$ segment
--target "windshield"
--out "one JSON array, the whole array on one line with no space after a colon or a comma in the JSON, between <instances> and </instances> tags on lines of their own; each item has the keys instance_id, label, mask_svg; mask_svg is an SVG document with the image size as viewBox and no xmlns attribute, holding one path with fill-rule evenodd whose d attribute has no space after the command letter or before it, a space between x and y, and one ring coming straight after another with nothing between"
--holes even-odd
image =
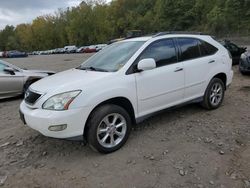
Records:
<instances>
[{"instance_id":1,"label":"windshield","mask_svg":"<svg viewBox=\"0 0 250 188\"><path fill-rule=\"evenodd\" d=\"M78 69L87 70L109 72L115 72L122 68L137 50L143 45L144 41L130 41L126 42L118 42L106 47L101 51L99 52L94 56L89 59L81 65Z\"/></svg>"}]
</instances>

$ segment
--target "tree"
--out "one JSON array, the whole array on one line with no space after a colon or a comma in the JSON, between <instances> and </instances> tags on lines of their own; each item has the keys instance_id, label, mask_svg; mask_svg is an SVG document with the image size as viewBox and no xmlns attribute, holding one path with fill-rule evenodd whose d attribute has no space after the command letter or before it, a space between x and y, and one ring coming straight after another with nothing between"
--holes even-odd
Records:
<instances>
[{"instance_id":1,"label":"tree","mask_svg":"<svg viewBox=\"0 0 250 188\"><path fill-rule=\"evenodd\" d=\"M136 29L141 30L146 34L161 31L169 31L180 30L185 31L192 30L204 32L214 35L236 34L241 35L250 33L250 0L209 0L211 1L198 0L114 0L110 3L105 3L105 0L85 0L78 6L64 10L60 9L52 15L45 15L38 17L30 24L20 24L15 27L11 26L6 26L0 33L0 50L4 50L17 49L29 51L34 50L46 50L54 48L62 47L66 45L87 45L106 42L111 39L120 37L124 37L127 31Z\"/></svg>"}]
</instances>

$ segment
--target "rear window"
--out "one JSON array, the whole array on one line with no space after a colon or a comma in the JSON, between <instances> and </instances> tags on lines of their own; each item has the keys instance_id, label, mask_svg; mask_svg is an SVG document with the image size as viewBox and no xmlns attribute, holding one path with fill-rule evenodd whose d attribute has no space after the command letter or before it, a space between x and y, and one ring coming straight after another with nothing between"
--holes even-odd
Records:
<instances>
[{"instance_id":1,"label":"rear window","mask_svg":"<svg viewBox=\"0 0 250 188\"><path fill-rule=\"evenodd\" d=\"M198 58L201 56L200 53L199 47L198 44L198 40L193 38L178 38L177 40L180 48L181 50L181 61L182 61Z\"/></svg>"},{"instance_id":2,"label":"rear window","mask_svg":"<svg viewBox=\"0 0 250 188\"><path fill-rule=\"evenodd\" d=\"M215 54L218 50L217 48L210 44L202 40L199 40L199 45L201 53L201 56L207 56Z\"/></svg>"}]
</instances>

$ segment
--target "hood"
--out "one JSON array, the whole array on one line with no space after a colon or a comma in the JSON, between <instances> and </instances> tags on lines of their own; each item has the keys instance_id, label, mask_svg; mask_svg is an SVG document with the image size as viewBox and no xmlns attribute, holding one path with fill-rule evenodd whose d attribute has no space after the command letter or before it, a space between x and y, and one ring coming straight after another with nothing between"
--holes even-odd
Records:
<instances>
[{"instance_id":1,"label":"hood","mask_svg":"<svg viewBox=\"0 0 250 188\"><path fill-rule=\"evenodd\" d=\"M64 71L42 79L36 82L30 86L31 90L33 90L44 93L47 93L52 91L57 93L70 91L75 90L79 90L77 89L83 90L87 85L91 85L92 84L97 83L103 79L103 78L108 76L112 74L113 73L103 72L89 71L76 69L72 69L70 70Z\"/></svg>"}]
</instances>

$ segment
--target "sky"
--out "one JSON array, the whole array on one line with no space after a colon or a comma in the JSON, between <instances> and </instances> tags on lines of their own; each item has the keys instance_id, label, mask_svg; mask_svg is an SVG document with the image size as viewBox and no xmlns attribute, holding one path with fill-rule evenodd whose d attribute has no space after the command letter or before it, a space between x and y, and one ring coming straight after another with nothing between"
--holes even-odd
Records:
<instances>
[{"instance_id":1,"label":"sky","mask_svg":"<svg viewBox=\"0 0 250 188\"><path fill-rule=\"evenodd\" d=\"M4 28L7 25L13 25L15 26L21 23L31 23L33 19L37 17L42 15L54 13L56 11L60 8L65 9L65 8L79 5L81 2L81 0L0 0L0 30Z\"/></svg>"}]
</instances>

